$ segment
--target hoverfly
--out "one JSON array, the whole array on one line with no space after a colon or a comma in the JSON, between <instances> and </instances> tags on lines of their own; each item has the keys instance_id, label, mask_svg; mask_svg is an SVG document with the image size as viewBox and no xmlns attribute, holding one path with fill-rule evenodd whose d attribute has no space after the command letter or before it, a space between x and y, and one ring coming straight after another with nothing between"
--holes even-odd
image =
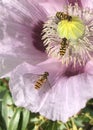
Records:
<instances>
[{"instance_id":1,"label":"hoverfly","mask_svg":"<svg viewBox=\"0 0 93 130\"><path fill-rule=\"evenodd\" d=\"M36 81L34 87L35 85L35 89L40 89L43 85L44 84L47 82L49 74L48 72L44 72L44 74L40 75Z\"/></svg>"},{"instance_id":2,"label":"hoverfly","mask_svg":"<svg viewBox=\"0 0 93 130\"><path fill-rule=\"evenodd\" d=\"M58 12L57 11L56 16L59 20L66 20L71 21L72 20L72 16L69 15L64 13L65 12Z\"/></svg>"},{"instance_id":3,"label":"hoverfly","mask_svg":"<svg viewBox=\"0 0 93 130\"><path fill-rule=\"evenodd\" d=\"M68 46L67 39L65 38L63 38L61 43L59 44L61 45L59 53L60 53L60 56L63 56L66 52L66 50Z\"/></svg>"}]
</instances>

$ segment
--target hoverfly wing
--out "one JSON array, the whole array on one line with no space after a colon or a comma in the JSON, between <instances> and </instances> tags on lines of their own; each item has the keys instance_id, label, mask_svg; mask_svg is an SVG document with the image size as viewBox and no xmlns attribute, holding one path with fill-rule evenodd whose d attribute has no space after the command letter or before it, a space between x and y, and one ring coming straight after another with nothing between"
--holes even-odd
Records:
<instances>
[{"instance_id":1,"label":"hoverfly wing","mask_svg":"<svg viewBox=\"0 0 93 130\"><path fill-rule=\"evenodd\" d=\"M39 89L41 90L40 93L41 94L42 93L46 93L51 87L51 86L48 79L47 79L45 83L43 83L41 88Z\"/></svg>"},{"instance_id":2,"label":"hoverfly wing","mask_svg":"<svg viewBox=\"0 0 93 130\"><path fill-rule=\"evenodd\" d=\"M41 75L37 74L29 73L27 74L25 74L24 77L25 78L29 80L30 82L31 80L31 84L34 86L36 82L37 80L38 82L38 80Z\"/></svg>"},{"instance_id":3,"label":"hoverfly wing","mask_svg":"<svg viewBox=\"0 0 93 130\"><path fill-rule=\"evenodd\" d=\"M47 79L45 79L45 82L41 82L41 84L37 84L40 82L40 78L44 75L42 74L35 74L29 73L31 74L26 74L25 77L28 81L29 80L30 83L32 88L37 91L40 91L40 93L44 93L45 92L50 88L50 84L47 76ZM38 85L37 87L36 89L36 85Z\"/></svg>"}]
</instances>

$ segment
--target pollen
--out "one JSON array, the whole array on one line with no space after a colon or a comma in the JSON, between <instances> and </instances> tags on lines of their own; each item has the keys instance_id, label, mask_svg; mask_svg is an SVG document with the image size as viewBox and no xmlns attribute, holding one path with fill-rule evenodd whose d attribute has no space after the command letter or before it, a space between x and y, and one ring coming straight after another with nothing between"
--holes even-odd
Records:
<instances>
[{"instance_id":1,"label":"pollen","mask_svg":"<svg viewBox=\"0 0 93 130\"><path fill-rule=\"evenodd\" d=\"M72 17L72 20L70 21L66 20L62 20L58 23L57 30L60 38L64 38L65 37L69 40L76 40L81 37L83 36L85 29L85 27L83 23L79 18L80 17Z\"/></svg>"},{"instance_id":2,"label":"pollen","mask_svg":"<svg viewBox=\"0 0 93 130\"><path fill-rule=\"evenodd\" d=\"M53 16L48 19L44 24L42 32L42 37L43 43L46 48L46 52L50 58L51 57L52 57L57 59L67 66L69 66L69 64L71 64L75 67L80 66L84 66L88 60L92 59L93 49L93 11L89 9L84 9L84 10L79 7L77 3L74 6L70 5L67 6L62 12L58 12Z\"/></svg>"}]
</instances>

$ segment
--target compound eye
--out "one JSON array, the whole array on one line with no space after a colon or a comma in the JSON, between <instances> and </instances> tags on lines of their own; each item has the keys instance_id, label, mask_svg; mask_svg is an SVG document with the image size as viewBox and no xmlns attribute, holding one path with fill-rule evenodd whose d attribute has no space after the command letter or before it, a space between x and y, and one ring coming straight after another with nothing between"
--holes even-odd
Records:
<instances>
[{"instance_id":1,"label":"compound eye","mask_svg":"<svg viewBox=\"0 0 93 130\"><path fill-rule=\"evenodd\" d=\"M49 76L49 73L47 72L44 73L48 76Z\"/></svg>"},{"instance_id":2,"label":"compound eye","mask_svg":"<svg viewBox=\"0 0 93 130\"><path fill-rule=\"evenodd\" d=\"M71 21L72 19L72 17L70 15L68 18L68 21Z\"/></svg>"},{"instance_id":3,"label":"compound eye","mask_svg":"<svg viewBox=\"0 0 93 130\"><path fill-rule=\"evenodd\" d=\"M63 41L66 42L68 40L65 38L63 38Z\"/></svg>"}]
</instances>

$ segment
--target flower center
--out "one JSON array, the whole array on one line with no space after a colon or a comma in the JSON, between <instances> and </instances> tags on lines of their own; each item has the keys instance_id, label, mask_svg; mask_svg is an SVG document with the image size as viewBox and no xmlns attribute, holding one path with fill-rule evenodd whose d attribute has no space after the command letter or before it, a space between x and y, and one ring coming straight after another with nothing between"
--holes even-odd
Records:
<instances>
[{"instance_id":1,"label":"flower center","mask_svg":"<svg viewBox=\"0 0 93 130\"><path fill-rule=\"evenodd\" d=\"M84 9L84 10L80 8L76 3L74 6L68 5L66 10L63 12L58 12L52 17L47 21L45 23L43 27L42 36L43 43L46 48L46 51L49 57L53 57L58 59L58 60L62 61L62 64L64 64L67 66L73 64L74 67L83 66L87 63L86 62L92 58L93 50L93 12L90 10Z\"/></svg>"},{"instance_id":2,"label":"flower center","mask_svg":"<svg viewBox=\"0 0 93 130\"><path fill-rule=\"evenodd\" d=\"M82 37L84 33L85 27L83 23L79 18L80 17L72 17L72 20L70 21L69 22L67 18L67 20L62 20L58 23L57 30L58 33L60 38L64 38L64 37L68 39L69 40L76 40L81 37Z\"/></svg>"}]
</instances>

